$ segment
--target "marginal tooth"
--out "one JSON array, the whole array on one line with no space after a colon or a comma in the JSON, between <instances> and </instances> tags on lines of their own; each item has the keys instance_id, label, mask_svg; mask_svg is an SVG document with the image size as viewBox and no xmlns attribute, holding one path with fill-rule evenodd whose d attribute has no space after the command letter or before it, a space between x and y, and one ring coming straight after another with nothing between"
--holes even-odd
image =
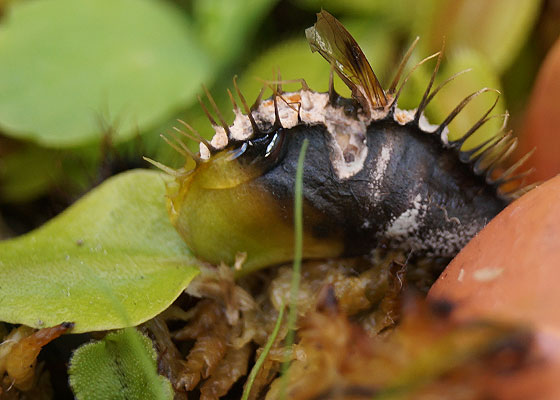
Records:
<instances>
[{"instance_id":1,"label":"marginal tooth","mask_svg":"<svg viewBox=\"0 0 560 400\"><path fill-rule=\"evenodd\" d=\"M387 109L389 109L392 114L397 106L398 100L401 94L403 89L414 71L426 62L440 55L440 51L425 58L416 64L408 73L402 82L398 90L392 100L390 104L388 104Z\"/></svg>"},{"instance_id":2,"label":"marginal tooth","mask_svg":"<svg viewBox=\"0 0 560 400\"><path fill-rule=\"evenodd\" d=\"M437 74L439 70L441 63L445 46L445 41L444 41L441 49L437 58L436 64L432 74L431 78L418 107L414 119L415 123L417 124L428 103L427 101Z\"/></svg>"},{"instance_id":3,"label":"marginal tooth","mask_svg":"<svg viewBox=\"0 0 560 400\"><path fill-rule=\"evenodd\" d=\"M444 121L440 124L440 128L438 130L438 134L447 126L451 123L454 119L464 108L468 104L475 98L484 93L487 92L493 91L497 93L501 93L494 89L484 88L472 93L463 99L449 114Z\"/></svg>"},{"instance_id":4,"label":"marginal tooth","mask_svg":"<svg viewBox=\"0 0 560 400\"><path fill-rule=\"evenodd\" d=\"M180 154L184 156L186 159L190 158L194 160L198 165L201 161L200 157L192 152L173 132L169 132L175 141L175 143L170 140L164 135L160 135L164 141Z\"/></svg>"},{"instance_id":5,"label":"marginal tooth","mask_svg":"<svg viewBox=\"0 0 560 400\"><path fill-rule=\"evenodd\" d=\"M387 92L390 95L394 95L397 86L400 80L403 71L419 40L419 36L417 36L403 57L398 68L394 78Z\"/></svg>"},{"instance_id":6,"label":"marginal tooth","mask_svg":"<svg viewBox=\"0 0 560 400\"><path fill-rule=\"evenodd\" d=\"M335 104L336 102L340 97L340 96L336 91L334 85L334 73L335 69L334 62L335 61L331 62L331 66L329 76L329 90L328 88L329 102L331 104Z\"/></svg>"},{"instance_id":7,"label":"marginal tooth","mask_svg":"<svg viewBox=\"0 0 560 400\"><path fill-rule=\"evenodd\" d=\"M178 119L179 124L180 123L188 129L192 134L191 136L187 133L183 131L176 128L173 129L191 139L203 144L211 151L215 150L211 144L195 129L189 124L186 122L180 119Z\"/></svg>"},{"instance_id":8,"label":"marginal tooth","mask_svg":"<svg viewBox=\"0 0 560 400\"><path fill-rule=\"evenodd\" d=\"M441 89L461 75L471 71L473 69L469 68L458 72L454 74L448 78L443 81L437 88L433 90L427 98L424 104L423 108L424 110L437 94Z\"/></svg>"},{"instance_id":9,"label":"marginal tooth","mask_svg":"<svg viewBox=\"0 0 560 400\"><path fill-rule=\"evenodd\" d=\"M202 100L200 96L197 96L198 101L203 111L213 127L217 127L218 125L212 116L209 112L207 108Z\"/></svg>"},{"instance_id":10,"label":"marginal tooth","mask_svg":"<svg viewBox=\"0 0 560 400\"><path fill-rule=\"evenodd\" d=\"M496 99L492 105L470 129L464 134L459 138L453 141L450 141L450 146L460 148L466 140L470 137L483 125L491 119L498 118L502 117L507 119L508 115L507 113L499 115L488 116L498 103L500 96L498 95Z\"/></svg>"},{"instance_id":11,"label":"marginal tooth","mask_svg":"<svg viewBox=\"0 0 560 400\"><path fill-rule=\"evenodd\" d=\"M536 171L536 167L532 167L527 170L514 176L504 180L500 181L500 185L506 184L511 182L520 181L524 179Z\"/></svg>"},{"instance_id":12,"label":"marginal tooth","mask_svg":"<svg viewBox=\"0 0 560 400\"><path fill-rule=\"evenodd\" d=\"M535 151L536 149L534 148L526 154L509 168L504 172L503 172L501 176L497 181L501 183L504 182L510 178L516 170L520 168L532 155Z\"/></svg>"},{"instance_id":13,"label":"marginal tooth","mask_svg":"<svg viewBox=\"0 0 560 400\"><path fill-rule=\"evenodd\" d=\"M258 108L262 101L263 96L265 91L267 87L267 84L264 84L261 88L261 89L255 101L251 107L251 110Z\"/></svg>"},{"instance_id":14,"label":"marginal tooth","mask_svg":"<svg viewBox=\"0 0 560 400\"><path fill-rule=\"evenodd\" d=\"M511 136L511 132L510 132L500 137L496 136L496 140L478 153L470 162L474 162L473 169L476 175L480 175L487 171L500 157L500 152L503 148L505 143L509 140Z\"/></svg>"},{"instance_id":15,"label":"marginal tooth","mask_svg":"<svg viewBox=\"0 0 560 400\"><path fill-rule=\"evenodd\" d=\"M147 157L143 156L143 159L162 171L172 176L177 177L181 174L176 170L169 167L159 162Z\"/></svg>"},{"instance_id":16,"label":"marginal tooth","mask_svg":"<svg viewBox=\"0 0 560 400\"><path fill-rule=\"evenodd\" d=\"M282 128L282 124L280 118L278 108L277 97L278 97L275 92L273 96L274 111L275 117L274 123L273 125L275 129Z\"/></svg>"},{"instance_id":17,"label":"marginal tooth","mask_svg":"<svg viewBox=\"0 0 560 400\"><path fill-rule=\"evenodd\" d=\"M229 132L229 128L218 107L213 98L208 90L205 85L202 85L204 91L213 109L219 120L221 125L228 134Z\"/></svg>"},{"instance_id":18,"label":"marginal tooth","mask_svg":"<svg viewBox=\"0 0 560 400\"><path fill-rule=\"evenodd\" d=\"M519 140L509 133L508 141L503 146L495 160L491 162L486 172L486 182L490 184L496 183L497 179L494 179L493 176L496 169L503 164L506 159L510 156L517 146Z\"/></svg>"},{"instance_id":19,"label":"marginal tooth","mask_svg":"<svg viewBox=\"0 0 560 400\"><path fill-rule=\"evenodd\" d=\"M247 103L237 84L237 76L234 76L233 81L234 87L240 99L250 121L252 127L253 133L253 135L257 135L261 132L252 114L252 109L248 107ZM260 102L260 97L261 97L264 90L264 88L262 88L259 96L256 100Z\"/></svg>"},{"instance_id":20,"label":"marginal tooth","mask_svg":"<svg viewBox=\"0 0 560 400\"><path fill-rule=\"evenodd\" d=\"M231 103L232 103L234 115L235 113L236 115L239 110L239 108L232 93L228 87L227 92Z\"/></svg>"},{"instance_id":21,"label":"marginal tooth","mask_svg":"<svg viewBox=\"0 0 560 400\"><path fill-rule=\"evenodd\" d=\"M513 200L517 199L523 195L541 184L543 183L541 182L537 182L530 184L514 190L509 192L503 193L502 195Z\"/></svg>"},{"instance_id":22,"label":"marginal tooth","mask_svg":"<svg viewBox=\"0 0 560 400\"><path fill-rule=\"evenodd\" d=\"M279 69L278 68L277 75L276 92L279 96L280 95L283 93L282 80L281 73Z\"/></svg>"}]
</instances>

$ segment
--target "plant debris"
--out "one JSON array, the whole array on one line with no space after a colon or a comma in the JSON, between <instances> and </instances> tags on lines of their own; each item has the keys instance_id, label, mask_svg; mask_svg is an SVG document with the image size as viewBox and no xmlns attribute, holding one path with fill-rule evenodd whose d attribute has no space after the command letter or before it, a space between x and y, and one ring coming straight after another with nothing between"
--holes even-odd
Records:
<instances>
[{"instance_id":1,"label":"plant debris","mask_svg":"<svg viewBox=\"0 0 560 400\"><path fill-rule=\"evenodd\" d=\"M37 363L37 358L43 346L67 332L73 327L73 323L64 323L53 327L38 330L22 325L13 329L4 337L0 347L0 375L2 379L0 383L0 398L5 399L19 399L23 398L36 399L51 398L50 382L47 371L43 371L42 365Z\"/></svg>"},{"instance_id":2,"label":"plant debris","mask_svg":"<svg viewBox=\"0 0 560 400\"><path fill-rule=\"evenodd\" d=\"M492 394L486 385L493 377L508 374L512 376L531 362L532 334L526 327L489 321L456 322L452 319L453 305L445 302L427 303L415 288L415 281L407 278L408 264L401 254L392 253L386 254L377 253L370 261L364 258L307 262L302 265L302 277L298 300L298 317L295 343L287 353L292 362L287 384L280 378L280 367L286 355L284 342L288 329L285 322L256 376L248 399L278 399L283 383L289 399L350 398L432 398L479 399ZM290 290L291 270L287 265L269 269L234 282L231 269L222 267L205 269L187 290L192 295L181 298L168 311L143 326L154 340L160 356L159 371L170 379L179 399L192 394L203 399L220 399L247 375L253 359L258 357L275 325L280 308L287 303ZM186 311L179 307L187 301Z\"/></svg>"}]
</instances>

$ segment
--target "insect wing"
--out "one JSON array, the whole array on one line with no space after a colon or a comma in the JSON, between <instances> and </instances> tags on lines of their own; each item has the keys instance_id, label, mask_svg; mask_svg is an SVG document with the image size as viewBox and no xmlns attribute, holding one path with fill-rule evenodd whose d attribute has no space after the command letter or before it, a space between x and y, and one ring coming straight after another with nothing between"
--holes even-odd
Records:
<instances>
[{"instance_id":1,"label":"insect wing","mask_svg":"<svg viewBox=\"0 0 560 400\"><path fill-rule=\"evenodd\" d=\"M317 16L317 22L313 27L306 29L306 36L312 51L317 51L335 67L335 71L352 91L353 95L366 110L385 107L387 103L385 93L364 54L355 40L337 19L323 9Z\"/></svg>"}]
</instances>

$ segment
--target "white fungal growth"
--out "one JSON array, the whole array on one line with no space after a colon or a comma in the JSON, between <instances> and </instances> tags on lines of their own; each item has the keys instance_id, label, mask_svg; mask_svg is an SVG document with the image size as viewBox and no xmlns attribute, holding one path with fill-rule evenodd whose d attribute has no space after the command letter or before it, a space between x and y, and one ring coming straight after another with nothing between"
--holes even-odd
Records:
<instances>
[{"instance_id":1,"label":"white fungal growth","mask_svg":"<svg viewBox=\"0 0 560 400\"><path fill-rule=\"evenodd\" d=\"M233 139L242 141L247 139L251 136L253 132L251 124L249 118L245 115L239 111L235 111L235 118L233 123L230 127L230 134ZM220 149L220 147L217 148Z\"/></svg>"},{"instance_id":2,"label":"white fungal growth","mask_svg":"<svg viewBox=\"0 0 560 400\"><path fill-rule=\"evenodd\" d=\"M423 251L426 256L449 256L457 253L458 250L465 246L470 238L472 237L484 227L485 222L473 223L466 225L459 223L454 223L441 228L433 228L425 231L426 227L423 225L428 209L429 204L424 202L420 194L417 194L410 207L400 215L392 220L384 233L380 233L379 236L387 238L391 240L392 246L414 251L418 250ZM425 252L426 248L434 250ZM422 228L422 234L419 233Z\"/></svg>"},{"instance_id":3,"label":"white fungal growth","mask_svg":"<svg viewBox=\"0 0 560 400\"><path fill-rule=\"evenodd\" d=\"M378 160L378 164L377 164L374 172L374 176L373 176L375 180L381 180L384 175L386 169L390 160L393 148L390 146L382 146L381 154Z\"/></svg>"},{"instance_id":4,"label":"white fungal growth","mask_svg":"<svg viewBox=\"0 0 560 400\"><path fill-rule=\"evenodd\" d=\"M380 188L384 178L386 170L389 164L393 150L391 143L387 143L382 145L381 149L376 159L376 163L375 167L372 171L370 176L369 187L371 191L371 196L375 203L381 198Z\"/></svg>"},{"instance_id":5,"label":"white fungal growth","mask_svg":"<svg viewBox=\"0 0 560 400\"><path fill-rule=\"evenodd\" d=\"M414 119L416 113L416 109L412 110L406 110L396 109L394 115L394 120L401 125L404 125Z\"/></svg>"},{"instance_id":6,"label":"white fungal growth","mask_svg":"<svg viewBox=\"0 0 560 400\"><path fill-rule=\"evenodd\" d=\"M221 149L226 147L229 141L227 134L223 127L217 126L219 127L215 127L215 134L211 140L210 144L217 149ZM208 148L202 143L200 143L199 146L200 155L201 159L209 159L211 154Z\"/></svg>"},{"instance_id":7,"label":"white fungal growth","mask_svg":"<svg viewBox=\"0 0 560 400\"><path fill-rule=\"evenodd\" d=\"M441 127L438 125L431 124L426 117L424 113L422 113L419 119L419 126L422 131L426 133L432 133ZM443 145L447 147L449 144L448 138L449 130L447 126L445 126L441 133L440 138Z\"/></svg>"},{"instance_id":8,"label":"white fungal growth","mask_svg":"<svg viewBox=\"0 0 560 400\"><path fill-rule=\"evenodd\" d=\"M468 240L478 233L483 228L485 224L484 222L480 223L472 223L468 225L462 224L460 225L454 224L446 229L439 229L431 231L421 238L422 240L423 248L428 247L436 250L426 253L427 256L447 256L455 254L456 252L467 244ZM420 243L420 238L415 239Z\"/></svg>"},{"instance_id":9,"label":"white fungal growth","mask_svg":"<svg viewBox=\"0 0 560 400\"><path fill-rule=\"evenodd\" d=\"M408 209L391 222L390 226L386 229L386 236L390 238L408 237L412 233L420 228L427 208L427 205L422 203L422 198L421 194L417 194L412 203L410 208Z\"/></svg>"}]
</instances>

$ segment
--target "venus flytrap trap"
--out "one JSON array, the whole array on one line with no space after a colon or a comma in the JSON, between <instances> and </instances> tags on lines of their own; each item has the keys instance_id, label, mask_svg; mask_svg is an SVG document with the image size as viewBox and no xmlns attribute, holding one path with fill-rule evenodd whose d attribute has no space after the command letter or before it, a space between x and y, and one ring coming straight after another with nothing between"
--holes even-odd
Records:
<instances>
[{"instance_id":1,"label":"venus flytrap trap","mask_svg":"<svg viewBox=\"0 0 560 400\"><path fill-rule=\"evenodd\" d=\"M438 125L431 124L425 114L427 108L460 73L454 74L437 85L436 80L443 58L443 49L406 68L419 39L415 40L405 54L390 85L383 87L356 41L338 20L325 11L321 11L314 26L305 31L312 51L322 55L332 66L328 93L312 91L304 79L284 81L279 77L265 84L253 106L249 107L234 77L234 85L241 108L230 91L235 118L232 124L227 123L211 94L205 89L213 114L199 98L201 105L216 133L209 142L187 123L176 132L199 143L200 152L194 155L180 137L172 133L164 139L185 158L185 166L175 170L150 160L156 166L171 175L175 181L168 189L167 206L171 222L196 256L211 263L233 265L238 252L247 252L247 258L238 276L269 266L293 261L294 246L290 239L295 224L292 219L294 184L300 147L305 140L309 141L309 162L305 167L303 201L305 215L303 260L366 255L382 244L387 248L433 257L452 257L505 206L531 188L520 183L530 171L515 173L524 160L505 170L504 162L517 145L517 139L506 128L507 114L492 115L498 104L500 92L489 88L478 89L463 97ZM430 61L436 63L423 93L412 110L399 109L398 101L406 85L418 68ZM450 125L464 113L471 112L472 101L486 94L493 95L490 104L457 133L451 133ZM333 73L338 75L351 91L352 98L343 98L334 90ZM501 127L472 144L477 133L496 119L504 120ZM296 82L302 86L297 92L285 92L282 85ZM263 92L272 89L272 98L263 99Z\"/></svg>"}]
</instances>

